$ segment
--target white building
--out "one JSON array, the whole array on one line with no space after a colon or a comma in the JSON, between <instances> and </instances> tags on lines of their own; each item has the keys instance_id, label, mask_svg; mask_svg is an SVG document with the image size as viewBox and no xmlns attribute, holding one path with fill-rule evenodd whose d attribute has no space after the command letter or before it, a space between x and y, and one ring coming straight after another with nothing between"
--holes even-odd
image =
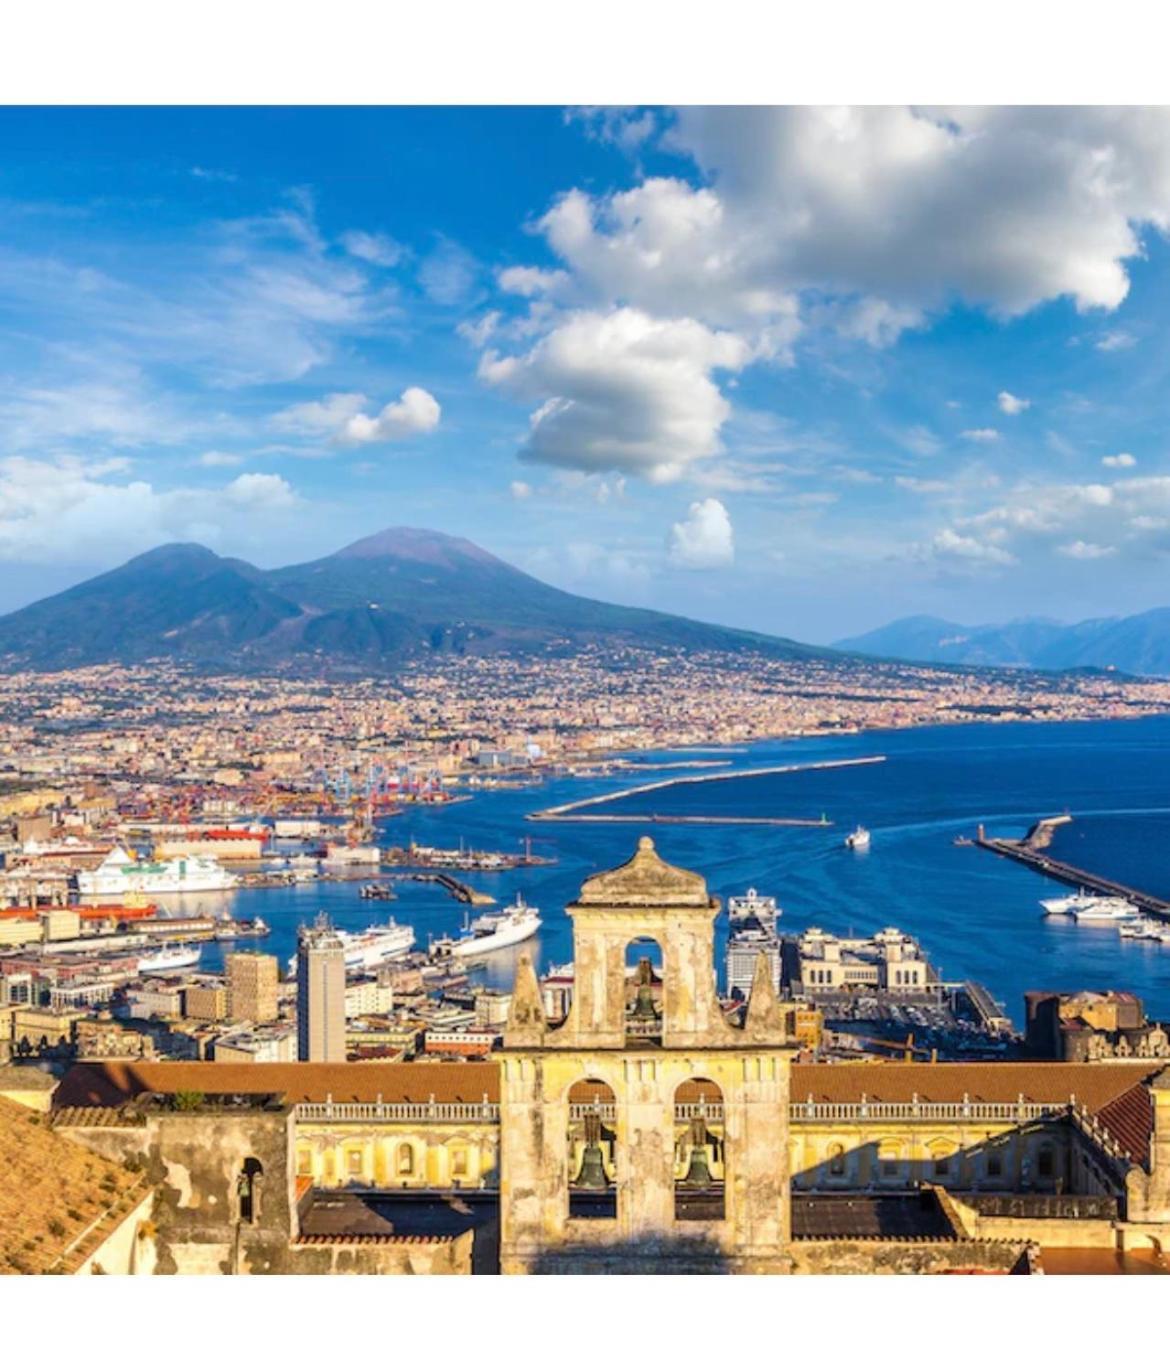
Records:
<instances>
[{"instance_id":1,"label":"white building","mask_svg":"<svg viewBox=\"0 0 1170 1372\"><path fill-rule=\"evenodd\" d=\"M799 979L806 994L811 994L867 988L895 993L926 993L935 989L936 981L934 973L916 940L894 928L887 927L868 939L841 938L817 928L807 929L799 941Z\"/></svg>"}]
</instances>

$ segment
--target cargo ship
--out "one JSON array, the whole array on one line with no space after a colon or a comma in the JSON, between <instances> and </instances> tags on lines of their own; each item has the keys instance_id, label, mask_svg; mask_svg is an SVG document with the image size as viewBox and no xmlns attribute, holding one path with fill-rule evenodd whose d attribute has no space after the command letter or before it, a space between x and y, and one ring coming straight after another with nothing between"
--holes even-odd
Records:
<instances>
[{"instance_id":1,"label":"cargo ship","mask_svg":"<svg viewBox=\"0 0 1170 1372\"><path fill-rule=\"evenodd\" d=\"M238 878L225 870L215 858L203 856L179 857L162 861L137 861L123 848L115 847L94 871L78 873L77 880L79 893L86 898L135 894L179 894L228 890L237 884Z\"/></svg>"}]
</instances>

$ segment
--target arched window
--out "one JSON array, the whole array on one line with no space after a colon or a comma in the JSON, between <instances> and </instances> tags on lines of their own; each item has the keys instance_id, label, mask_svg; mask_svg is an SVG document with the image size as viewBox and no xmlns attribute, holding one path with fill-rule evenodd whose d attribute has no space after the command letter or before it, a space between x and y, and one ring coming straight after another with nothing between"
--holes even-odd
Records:
<instances>
[{"instance_id":1,"label":"arched window","mask_svg":"<svg viewBox=\"0 0 1170 1372\"><path fill-rule=\"evenodd\" d=\"M566 1152L570 1219L609 1219L616 1217L616 1169L614 1152L616 1141L616 1104L613 1090L608 1084L597 1079L584 1079L571 1086L568 1095L568 1124Z\"/></svg>"},{"instance_id":2,"label":"arched window","mask_svg":"<svg viewBox=\"0 0 1170 1372\"><path fill-rule=\"evenodd\" d=\"M396 1158L396 1173L401 1177L413 1175L415 1168L415 1158L413 1145L407 1143L402 1143L398 1146Z\"/></svg>"},{"instance_id":3,"label":"arched window","mask_svg":"<svg viewBox=\"0 0 1170 1372\"><path fill-rule=\"evenodd\" d=\"M725 1218L725 1171L723 1097L719 1086L709 1079L696 1078L681 1082L675 1093L675 1220L720 1220Z\"/></svg>"},{"instance_id":4,"label":"arched window","mask_svg":"<svg viewBox=\"0 0 1170 1372\"><path fill-rule=\"evenodd\" d=\"M653 939L635 939L627 946L625 954L625 1019L627 1040L661 1041L663 1021L662 992L663 958L660 946Z\"/></svg>"}]
</instances>

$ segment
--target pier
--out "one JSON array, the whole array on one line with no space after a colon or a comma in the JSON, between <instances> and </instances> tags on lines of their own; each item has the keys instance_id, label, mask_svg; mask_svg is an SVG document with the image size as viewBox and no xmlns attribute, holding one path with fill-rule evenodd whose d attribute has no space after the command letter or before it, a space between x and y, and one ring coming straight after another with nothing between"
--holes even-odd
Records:
<instances>
[{"instance_id":1,"label":"pier","mask_svg":"<svg viewBox=\"0 0 1170 1372\"><path fill-rule=\"evenodd\" d=\"M1144 914L1163 921L1170 921L1170 902L1120 882L1109 879L1048 856L1046 852L1055 827L1070 820L1070 816L1065 815L1037 821L1022 841L987 837L981 824L974 844L984 850L1020 863L1041 874L1074 888L1100 895L1119 897L1129 901Z\"/></svg>"},{"instance_id":2,"label":"pier","mask_svg":"<svg viewBox=\"0 0 1170 1372\"><path fill-rule=\"evenodd\" d=\"M826 770L883 763L886 759L885 754L861 757L707 773L697 776L650 782L536 811L526 816L529 821L619 822L636 823L752 824L777 826L822 827L832 823L825 818L745 817L730 816L581 813L594 807L673 787L770 775Z\"/></svg>"}]
</instances>

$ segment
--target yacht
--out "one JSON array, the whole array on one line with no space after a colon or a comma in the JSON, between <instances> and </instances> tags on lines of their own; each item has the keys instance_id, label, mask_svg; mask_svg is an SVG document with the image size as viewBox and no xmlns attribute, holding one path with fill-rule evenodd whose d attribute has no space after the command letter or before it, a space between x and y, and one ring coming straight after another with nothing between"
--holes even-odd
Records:
<instances>
[{"instance_id":1,"label":"yacht","mask_svg":"<svg viewBox=\"0 0 1170 1372\"><path fill-rule=\"evenodd\" d=\"M433 941L430 949L432 956L457 957L465 961L475 960L524 941L533 936L541 926L538 908L527 904L521 895L514 903L504 908L501 912L481 915L467 926L463 937L456 939L444 938Z\"/></svg>"},{"instance_id":2,"label":"yacht","mask_svg":"<svg viewBox=\"0 0 1170 1372\"><path fill-rule=\"evenodd\" d=\"M1090 897L1075 905L1071 913L1073 918L1079 922L1119 922L1133 920L1140 915L1139 907L1120 897Z\"/></svg>"},{"instance_id":3,"label":"yacht","mask_svg":"<svg viewBox=\"0 0 1170 1372\"><path fill-rule=\"evenodd\" d=\"M1170 943L1170 924L1147 918L1141 918L1122 922L1118 929L1120 937L1127 939L1149 941L1163 943Z\"/></svg>"},{"instance_id":4,"label":"yacht","mask_svg":"<svg viewBox=\"0 0 1170 1372\"><path fill-rule=\"evenodd\" d=\"M855 851L867 851L871 843L871 836L870 831L859 824L845 839L846 846Z\"/></svg>"}]
</instances>

